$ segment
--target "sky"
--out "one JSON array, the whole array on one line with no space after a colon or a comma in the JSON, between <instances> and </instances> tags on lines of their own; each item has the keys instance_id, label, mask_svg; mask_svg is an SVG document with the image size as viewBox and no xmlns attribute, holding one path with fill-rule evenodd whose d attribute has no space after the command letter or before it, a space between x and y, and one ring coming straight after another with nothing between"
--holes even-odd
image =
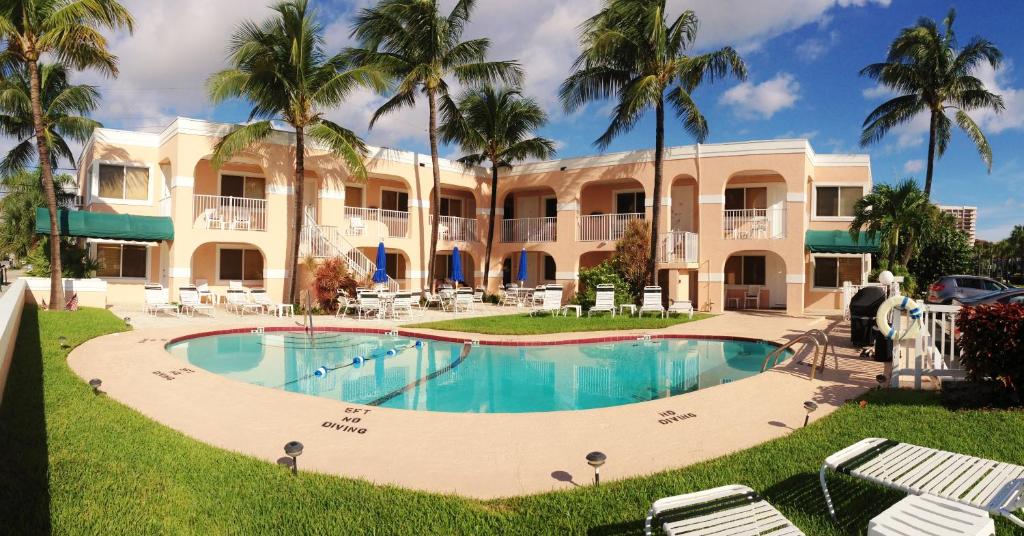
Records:
<instances>
[{"instance_id":1,"label":"sky","mask_svg":"<svg viewBox=\"0 0 1024 536\"><path fill-rule=\"evenodd\" d=\"M962 44L976 34L993 40L1006 58L1000 69L983 68L976 74L1006 100L1003 114L973 113L992 143L994 159L990 174L965 135L956 130L946 155L937 162L933 197L938 203L979 206L978 237L991 240L1005 238L1014 224L1024 223L1024 156L1016 150L1024 141L1024 43L1015 24L1024 16L1024 2L1005 0L954 3L926 0L668 0L670 16L691 8L700 20L696 53L728 45L738 49L748 66L747 81L725 80L701 88L693 94L710 124L710 142L807 137L817 153L869 153L875 182L893 182L912 176L923 184L928 118L923 116L891 132L882 142L864 149L857 144L865 115L891 95L857 73L866 65L883 60L887 45L898 32L924 15L941 21L950 7L960 7L955 28ZM111 50L119 56L120 76L112 81L86 71L75 80L99 86L104 100L95 117L107 127L159 132L177 115L235 123L247 120L247 108L238 101L212 107L203 88L208 75L225 67L225 50L230 34L245 19L264 19L268 0L121 0L136 17L135 33L110 34ZM490 59L517 59L526 71L524 91L542 104L552 120L538 133L554 140L560 157L598 154L593 142L607 126L611 104L598 102L572 114L563 113L556 94L578 52L578 24L598 10L601 0L478 0L465 36L491 38ZM371 144L428 152L426 102L383 119L367 131L368 119L384 98L362 90L327 115L358 132ZM325 31L327 50L333 52L354 44L349 36L353 14L376 0L310 0ZM647 117L606 149L612 151L651 148L654 137L653 118ZM668 145L688 145L694 141L671 119L666 132ZM442 157L458 157L458 147L441 147Z\"/></svg>"}]
</instances>

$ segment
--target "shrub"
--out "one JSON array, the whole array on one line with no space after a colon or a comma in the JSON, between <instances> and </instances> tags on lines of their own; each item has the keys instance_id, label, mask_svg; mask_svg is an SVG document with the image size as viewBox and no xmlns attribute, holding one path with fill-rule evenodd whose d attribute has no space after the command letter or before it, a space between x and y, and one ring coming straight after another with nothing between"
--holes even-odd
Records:
<instances>
[{"instance_id":1,"label":"shrub","mask_svg":"<svg viewBox=\"0 0 1024 536\"><path fill-rule=\"evenodd\" d=\"M353 295L357 286L357 282L350 273L344 260L339 257L333 257L325 260L318 265L314 273L312 289L317 305L322 311L335 312L338 306L337 299L338 290L341 289Z\"/></svg>"},{"instance_id":2,"label":"shrub","mask_svg":"<svg viewBox=\"0 0 1024 536\"><path fill-rule=\"evenodd\" d=\"M647 265L650 258L651 232L647 222L643 220L631 220L628 224L623 235L616 244L616 250L612 260L616 269L629 286L631 295L639 295L648 281Z\"/></svg>"},{"instance_id":3,"label":"shrub","mask_svg":"<svg viewBox=\"0 0 1024 536\"><path fill-rule=\"evenodd\" d=\"M79 279L95 277L100 265L98 261L90 257L87 250L78 246L69 240L62 239L60 249L62 272L62 277ZM26 264L31 264L31 269L27 270L27 275L34 277L50 277L50 260L49 237L43 237L29 251L25 260Z\"/></svg>"},{"instance_id":4,"label":"shrub","mask_svg":"<svg viewBox=\"0 0 1024 536\"><path fill-rule=\"evenodd\" d=\"M917 283L924 289L944 275L966 273L971 271L973 253L966 234L956 228L955 222L951 216L943 215L937 219L919 240L919 253L911 257L907 267Z\"/></svg>"},{"instance_id":5,"label":"shrub","mask_svg":"<svg viewBox=\"0 0 1024 536\"><path fill-rule=\"evenodd\" d=\"M999 380L1007 387L1016 392L1024 383L1024 306L1017 304L992 304L973 307L963 307L959 314L957 325L961 333L960 345L961 351L961 361L967 372L968 380L981 381L989 378Z\"/></svg>"},{"instance_id":6,"label":"shrub","mask_svg":"<svg viewBox=\"0 0 1024 536\"><path fill-rule=\"evenodd\" d=\"M615 288L615 304L635 303L627 283L611 261L604 261L596 266L589 268L581 268L579 272L579 288L572 302L582 306L585 310L591 308L596 300L596 288L598 284L613 284Z\"/></svg>"}]
</instances>

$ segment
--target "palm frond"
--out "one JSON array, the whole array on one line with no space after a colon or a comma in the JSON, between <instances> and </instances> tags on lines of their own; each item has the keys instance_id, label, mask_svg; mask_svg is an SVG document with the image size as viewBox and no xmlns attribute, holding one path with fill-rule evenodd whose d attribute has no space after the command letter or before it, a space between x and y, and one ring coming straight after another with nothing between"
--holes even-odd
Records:
<instances>
[{"instance_id":1,"label":"palm frond","mask_svg":"<svg viewBox=\"0 0 1024 536\"><path fill-rule=\"evenodd\" d=\"M322 119L307 127L306 133L309 137L319 142L327 147L333 155L341 159L352 177L364 181L367 177L367 169L364 161L367 156L367 148L365 142L357 136L354 132L328 120Z\"/></svg>"},{"instance_id":2,"label":"palm frond","mask_svg":"<svg viewBox=\"0 0 1024 536\"><path fill-rule=\"evenodd\" d=\"M992 163L992 149L986 137L974 120L963 110L959 110L955 115L955 119L957 124L974 143L983 162L984 162L989 173L991 173Z\"/></svg>"},{"instance_id":3,"label":"palm frond","mask_svg":"<svg viewBox=\"0 0 1024 536\"><path fill-rule=\"evenodd\" d=\"M272 121L265 120L248 124L234 129L215 144L212 160L213 168L218 169L235 155L265 140L273 133Z\"/></svg>"}]
</instances>

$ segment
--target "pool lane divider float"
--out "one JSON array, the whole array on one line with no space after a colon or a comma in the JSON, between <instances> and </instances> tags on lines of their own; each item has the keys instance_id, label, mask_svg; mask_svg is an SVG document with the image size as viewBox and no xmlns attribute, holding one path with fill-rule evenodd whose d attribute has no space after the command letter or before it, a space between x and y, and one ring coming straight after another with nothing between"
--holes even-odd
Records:
<instances>
[{"instance_id":1,"label":"pool lane divider float","mask_svg":"<svg viewBox=\"0 0 1024 536\"><path fill-rule=\"evenodd\" d=\"M323 365L319 367L312 373L285 383L277 388L282 388L306 380L313 378L321 378L327 375L328 373L350 367L359 368L368 361L384 358L397 356L410 349L417 348L421 348L423 344L421 340L417 340L404 346L400 346L380 352L374 352L366 356L358 355L353 358L351 362L346 363L336 366ZM350 346L357 346L366 343L364 342Z\"/></svg>"},{"instance_id":2,"label":"pool lane divider float","mask_svg":"<svg viewBox=\"0 0 1024 536\"><path fill-rule=\"evenodd\" d=\"M368 403L369 406L379 406L414 388L423 383L448 373L461 364L469 355L474 345L472 341L465 341L457 359L448 365L431 373L385 395Z\"/></svg>"}]
</instances>

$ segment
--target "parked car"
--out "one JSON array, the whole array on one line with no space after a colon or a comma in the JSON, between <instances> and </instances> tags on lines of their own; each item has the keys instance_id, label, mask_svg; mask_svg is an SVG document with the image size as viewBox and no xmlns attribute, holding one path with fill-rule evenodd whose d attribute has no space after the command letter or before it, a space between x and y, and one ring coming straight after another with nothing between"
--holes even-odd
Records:
<instances>
[{"instance_id":1,"label":"parked car","mask_svg":"<svg viewBox=\"0 0 1024 536\"><path fill-rule=\"evenodd\" d=\"M930 286L925 302L932 304L951 304L954 299L961 300L1006 290L1010 288L1006 285L988 277L965 275L949 275L941 278Z\"/></svg>"},{"instance_id":2,"label":"parked car","mask_svg":"<svg viewBox=\"0 0 1024 536\"><path fill-rule=\"evenodd\" d=\"M1005 304L1012 303L1024 304L1024 289L1020 288L1011 288L1009 289L980 295L969 298L956 299L952 302L957 305L972 306L984 304L1001 303Z\"/></svg>"}]
</instances>

